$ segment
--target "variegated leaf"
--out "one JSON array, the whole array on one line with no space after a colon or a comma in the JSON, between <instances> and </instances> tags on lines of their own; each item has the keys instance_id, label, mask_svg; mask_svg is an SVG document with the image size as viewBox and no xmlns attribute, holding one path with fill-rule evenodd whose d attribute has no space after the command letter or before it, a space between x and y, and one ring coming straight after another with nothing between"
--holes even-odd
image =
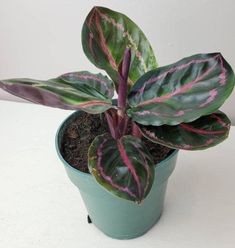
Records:
<instances>
[{"instance_id":1,"label":"variegated leaf","mask_svg":"<svg viewBox=\"0 0 235 248\"><path fill-rule=\"evenodd\" d=\"M94 7L88 15L84 23L82 31L82 38L83 50L90 61L99 68L104 69L113 80L117 87L119 78L118 71L118 67L123 58L124 52L127 47L131 48L132 58L128 82L131 87L139 77L148 71L157 67L156 59L150 44L144 34L136 24L123 14L111 10L103 7Z\"/></svg>"},{"instance_id":2,"label":"variegated leaf","mask_svg":"<svg viewBox=\"0 0 235 248\"><path fill-rule=\"evenodd\" d=\"M190 122L197 119L201 116L209 114L217 110L221 106L232 91L235 81L234 74L230 66L218 52L213 54L200 54L185 58L173 64L150 71L140 78L131 91L129 97L129 104L132 108L128 111L128 115L135 121L144 125L154 125L159 126L164 124L175 125L184 122Z\"/></svg>"},{"instance_id":3,"label":"variegated leaf","mask_svg":"<svg viewBox=\"0 0 235 248\"><path fill-rule=\"evenodd\" d=\"M210 147L214 146L220 143L228 137L230 125L230 121L226 115L220 111L208 115L201 117L193 122L187 123L180 123L179 125L171 126L167 125L157 126L146 126L138 124L144 136L153 142L166 146L177 149L194 150L199 150L206 149Z\"/></svg>"},{"instance_id":4,"label":"variegated leaf","mask_svg":"<svg viewBox=\"0 0 235 248\"><path fill-rule=\"evenodd\" d=\"M112 99L114 92L114 87L113 82L106 77L100 74L92 74L86 71L74 72L65 74L57 78L48 80L47 81L30 79L12 79L0 81L0 87L10 93L35 103L58 108L75 110L78 109L94 114L103 112L112 107Z\"/></svg>"},{"instance_id":5,"label":"variegated leaf","mask_svg":"<svg viewBox=\"0 0 235 248\"><path fill-rule=\"evenodd\" d=\"M106 134L98 136L95 139L92 143L89 149L88 156L89 169L92 175L94 176L98 183L102 185L105 189L119 197L139 203L146 197L150 190L154 179L154 163L152 158L147 149L139 138L131 136L124 136L116 140L106 133Z\"/></svg>"}]
</instances>

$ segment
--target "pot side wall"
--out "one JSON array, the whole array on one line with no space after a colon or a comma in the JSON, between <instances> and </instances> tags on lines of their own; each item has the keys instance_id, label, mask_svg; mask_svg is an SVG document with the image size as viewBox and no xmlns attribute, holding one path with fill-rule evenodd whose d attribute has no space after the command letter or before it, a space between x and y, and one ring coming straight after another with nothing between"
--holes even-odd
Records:
<instances>
[{"instance_id":1,"label":"pot side wall","mask_svg":"<svg viewBox=\"0 0 235 248\"><path fill-rule=\"evenodd\" d=\"M162 213L168 177L169 177L175 168L178 151L174 151L171 155L157 165L155 169L155 179L151 191L145 200L139 205L130 201L124 200L113 195L100 186L93 177L89 174L81 172L68 164L63 158L60 152L62 136L67 125L75 119L79 112L76 112L68 118L64 122L59 129L56 138L56 146L58 154L64 165L68 175L73 184L77 186L83 199L89 215L94 225L104 233L112 238L123 239L128 239L140 236L147 232L158 220Z\"/></svg>"}]
</instances>

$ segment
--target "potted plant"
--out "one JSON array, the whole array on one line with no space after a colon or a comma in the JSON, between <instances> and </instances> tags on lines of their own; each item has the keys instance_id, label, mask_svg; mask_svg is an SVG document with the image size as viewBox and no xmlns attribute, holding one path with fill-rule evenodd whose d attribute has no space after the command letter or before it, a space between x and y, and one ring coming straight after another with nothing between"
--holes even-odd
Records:
<instances>
[{"instance_id":1,"label":"potted plant","mask_svg":"<svg viewBox=\"0 0 235 248\"><path fill-rule=\"evenodd\" d=\"M198 54L185 58L173 64L162 67L158 67L152 48L144 34L137 25L124 15L103 7L94 7L87 16L82 29L82 41L83 49L89 60L99 68L105 70L110 78L101 74L95 74L85 71L67 73L55 78L44 81L31 79L9 79L0 81L0 87L4 90L35 103L64 109L77 110L63 122L58 131L56 138L56 146L58 154L65 166L68 175L72 182L79 188L92 221L98 228L108 235L115 238L124 239L140 236L152 227L158 220L162 212L167 180L175 166L178 149L193 150L205 149L216 145L226 139L229 133L230 122L227 116L218 110L233 90L235 79L232 69L220 53ZM156 165L156 158L161 152L164 158ZM118 96L117 100L112 100L116 90Z\"/></svg>"}]
</instances>

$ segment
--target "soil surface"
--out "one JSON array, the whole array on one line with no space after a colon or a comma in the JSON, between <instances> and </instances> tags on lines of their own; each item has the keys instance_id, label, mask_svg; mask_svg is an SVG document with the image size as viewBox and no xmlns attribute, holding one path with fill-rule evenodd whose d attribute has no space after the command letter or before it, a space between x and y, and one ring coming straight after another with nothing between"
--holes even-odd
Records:
<instances>
[{"instance_id":1,"label":"soil surface","mask_svg":"<svg viewBox=\"0 0 235 248\"><path fill-rule=\"evenodd\" d=\"M88 149L95 137L109 131L108 126L105 119L104 119L103 115L92 115L84 113L84 114L76 118L75 121L70 124L65 131L62 140L61 152L63 157L70 165L79 170L83 172L89 173L87 162L87 157ZM149 151L152 155L154 159L155 165L161 161L169 155L173 150L167 147L156 144L150 141L143 137L142 139Z\"/></svg>"}]
</instances>

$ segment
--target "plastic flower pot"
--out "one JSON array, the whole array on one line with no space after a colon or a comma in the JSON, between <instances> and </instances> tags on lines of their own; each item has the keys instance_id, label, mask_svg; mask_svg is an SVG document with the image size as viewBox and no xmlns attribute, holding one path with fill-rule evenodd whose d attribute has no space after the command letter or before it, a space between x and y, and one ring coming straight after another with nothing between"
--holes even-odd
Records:
<instances>
[{"instance_id":1,"label":"plastic flower pot","mask_svg":"<svg viewBox=\"0 0 235 248\"><path fill-rule=\"evenodd\" d=\"M58 155L65 167L68 176L74 185L78 187L79 190L93 224L104 233L112 238L121 239L129 239L139 237L145 233L156 224L162 214L166 190L168 179L175 167L178 153L178 150L173 151L168 157L155 166L155 180L151 190L148 196L140 205L127 200L124 200L113 195L100 186L90 174L81 172L70 165L64 160L61 154L61 143L63 135L68 125L75 120L75 119L81 112L78 111L69 116L60 126L56 135L56 148Z\"/></svg>"}]
</instances>

